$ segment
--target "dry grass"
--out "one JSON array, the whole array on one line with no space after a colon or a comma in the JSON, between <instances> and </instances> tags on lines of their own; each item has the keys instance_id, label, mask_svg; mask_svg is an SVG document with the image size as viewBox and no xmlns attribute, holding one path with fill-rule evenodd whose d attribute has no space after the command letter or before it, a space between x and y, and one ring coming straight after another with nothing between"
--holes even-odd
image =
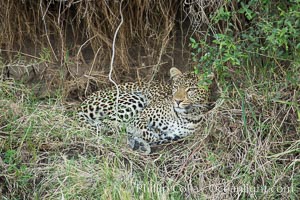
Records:
<instances>
[{"instance_id":1,"label":"dry grass","mask_svg":"<svg viewBox=\"0 0 300 200\"><path fill-rule=\"evenodd\" d=\"M126 144L126 135L95 135L79 126L61 100L50 99L42 102L35 99L30 90L13 82L1 82L1 108L0 133L1 141L0 174L2 197L6 199L17 198L34 199L52 199L63 198L67 199L86 198L119 199L148 199L191 198L220 199L243 198L279 198L283 199L296 198L299 191L299 124L296 112L299 112L296 93L292 86L279 80L275 83L265 78L262 82L237 89L228 87L226 91L222 91L222 97L218 101L216 107L207 114L206 119L200 132L178 143L158 148L155 153L149 156L144 156L130 150Z\"/></svg>"},{"instance_id":2,"label":"dry grass","mask_svg":"<svg viewBox=\"0 0 300 200\"><path fill-rule=\"evenodd\" d=\"M0 4L1 30L0 34L1 52L5 68L1 70L5 75L29 83L42 83L36 93L40 96L54 96L53 90L64 89L64 97L75 99L81 98L102 87L108 80L109 64L111 60L111 53L113 36L120 21L119 6L119 1L77 1L73 0L63 1L46 1L42 0L36 1L22 1L10 0ZM152 79L158 76L161 80L165 77L171 67L189 68L187 64L191 53L186 50L190 35L195 34L196 37L203 37L200 28L205 29L210 22L208 18L224 1L209 1L199 0L195 2L162 0L155 3L136 1L123 2L122 10L124 21L119 32L115 47L117 55L114 64L113 78L118 82L147 79Z\"/></svg>"},{"instance_id":3,"label":"dry grass","mask_svg":"<svg viewBox=\"0 0 300 200\"><path fill-rule=\"evenodd\" d=\"M82 87L89 91L92 86L98 88L103 82L107 82L107 77L111 55L112 42L114 33L120 21L119 1L77 1L73 0L67 1L20 1L11 0L0 4L0 15L2 19L0 37L1 51L6 63L13 63L21 57L25 65L20 69L20 65L6 65L6 72L12 77L17 78L21 76L28 81L47 81L47 88L59 88L61 82L65 83L65 89L72 91L82 91ZM119 81L139 79L147 74L151 77L166 61L174 65L173 55L176 47L179 53L183 54L182 45L176 42L185 33L176 34L174 27L177 19L176 15L180 12L181 2L161 0L155 3L136 1L123 2L122 7L124 22L119 32L115 48L117 56L115 62L114 79ZM27 74L33 74L32 79L28 78ZM171 56L161 57L168 54ZM34 59L35 65L32 65ZM40 61L44 61L42 65Z\"/></svg>"}]
</instances>

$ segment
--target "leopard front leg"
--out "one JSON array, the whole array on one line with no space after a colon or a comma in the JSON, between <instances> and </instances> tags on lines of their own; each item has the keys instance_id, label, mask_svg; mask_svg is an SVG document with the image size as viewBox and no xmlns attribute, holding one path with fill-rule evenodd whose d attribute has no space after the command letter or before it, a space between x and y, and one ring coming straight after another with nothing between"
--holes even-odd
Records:
<instances>
[{"instance_id":1,"label":"leopard front leg","mask_svg":"<svg viewBox=\"0 0 300 200\"><path fill-rule=\"evenodd\" d=\"M137 137L134 137L128 136L128 144L132 149L132 150L141 152L147 155L149 155L151 152L151 147L148 142L147 142L141 138Z\"/></svg>"},{"instance_id":2,"label":"leopard front leg","mask_svg":"<svg viewBox=\"0 0 300 200\"><path fill-rule=\"evenodd\" d=\"M145 120L138 119L140 120L137 120L131 124L126 128L126 132L128 133L128 143L130 147L134 150L136 150L143 153L147 155L151 153L151 144L157 142L159 139L159 134L155 132L148 127L148 122Z\"/></svg>"}]
</instances>

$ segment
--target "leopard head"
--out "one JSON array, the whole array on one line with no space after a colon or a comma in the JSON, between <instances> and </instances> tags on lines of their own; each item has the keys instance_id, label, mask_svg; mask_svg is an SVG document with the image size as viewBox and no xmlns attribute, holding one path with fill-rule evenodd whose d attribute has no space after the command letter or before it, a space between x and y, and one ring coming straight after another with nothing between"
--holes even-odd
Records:
<instances>
[{"instance_id":1,"label":"leopard head","mask_svg":"<svg viewBox=\"0 0 300 200\"><path fill-rule=\"evenodd\" d=\"M201 80L196 74L192 73L183 73L179 70L174 67L170 69L170 76L172 80L172 98L173 106L176 112L187 112L193 108L198 107L204 107L208 100L209 94L209 93L207 85L200 85L201 81ZM213 75L212 73L209 77L209 78L213 79Z\"/></svg>"}]
</instances>

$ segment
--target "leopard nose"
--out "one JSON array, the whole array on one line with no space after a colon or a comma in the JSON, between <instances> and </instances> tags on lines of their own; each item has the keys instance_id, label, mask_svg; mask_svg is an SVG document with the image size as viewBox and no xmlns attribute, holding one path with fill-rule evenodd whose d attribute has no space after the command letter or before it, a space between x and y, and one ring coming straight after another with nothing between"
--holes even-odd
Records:
<instances>
[{"instance_id":1,"label":"leopard nose","mask_svg":"<svg viewBox=\"0 0 300 200\"><path fill-rule=\"evenodd\" d=\"M175 98L174 102L175 101L178 106L179 106L182 101L183 100L176 100Z\"/></svg>"}]
</instances>

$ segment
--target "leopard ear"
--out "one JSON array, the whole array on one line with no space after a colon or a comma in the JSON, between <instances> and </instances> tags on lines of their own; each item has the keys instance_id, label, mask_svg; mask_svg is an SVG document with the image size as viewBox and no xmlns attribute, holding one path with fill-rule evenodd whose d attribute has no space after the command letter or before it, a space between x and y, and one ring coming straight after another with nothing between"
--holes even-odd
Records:
<instances>
[{"instance_id":1,"label":"leopard ear","mask_svg":"<svg viewBox=\"0 0 300 200\"><path fill-rule=\"evenodd\" d=\"M173 66L170 70L170 75L171 79L173 79L178 76L183 74L182 73L179 69L178 69L174 67Z\"/></svg>"}]
</instances>

